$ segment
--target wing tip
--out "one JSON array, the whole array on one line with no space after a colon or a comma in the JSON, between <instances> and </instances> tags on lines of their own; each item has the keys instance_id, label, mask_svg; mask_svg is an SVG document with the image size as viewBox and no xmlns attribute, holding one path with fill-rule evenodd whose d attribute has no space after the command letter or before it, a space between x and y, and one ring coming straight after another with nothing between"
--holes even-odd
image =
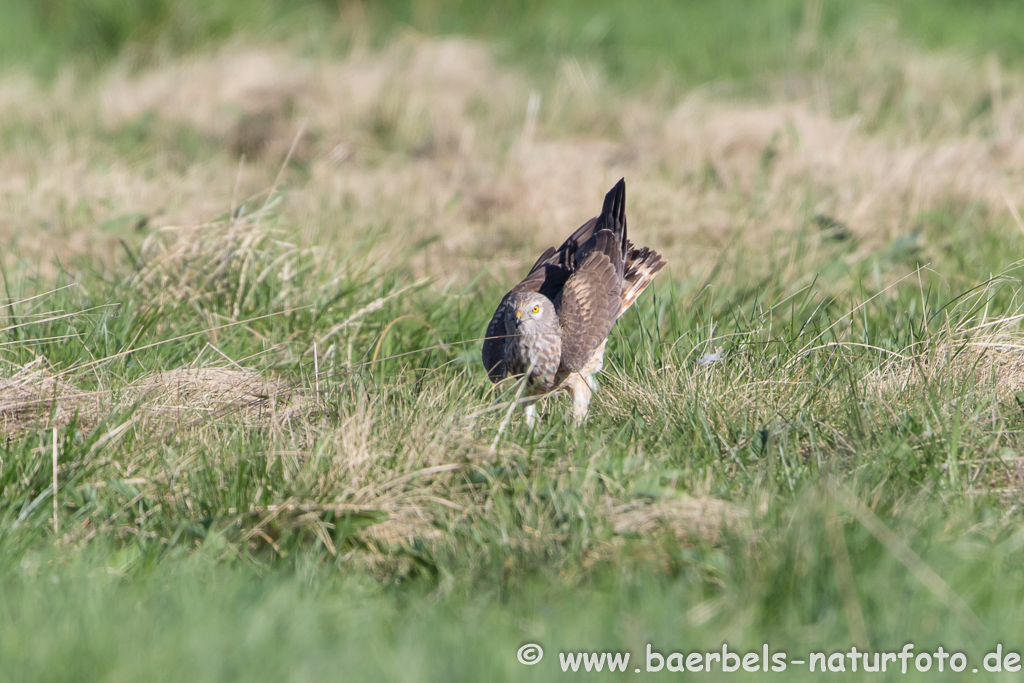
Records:
<instances>
[{"instance_id":1,"label":"wing tip","mask_svg":"<svg viewBox=\"0 0 1024 683\"><path fill-rule=\"evenodd\" d=\"M620 248L624 259L628 250L627 227L625 208L626 197L624 176L606 193L604 200L599 229L603 228L610 229L619 238Z\"/></svg>"},{"instance_id":2,"label":"wing tip","mask_svg":"<svg viewBox=\"0 0 1024 683\"><path fill-rule=\"evenodd\" d=\"M603 203L602 213L611 216L624 218L625 214L625 180L623 176L606 194Z\"/></svg>"}]
</instances>

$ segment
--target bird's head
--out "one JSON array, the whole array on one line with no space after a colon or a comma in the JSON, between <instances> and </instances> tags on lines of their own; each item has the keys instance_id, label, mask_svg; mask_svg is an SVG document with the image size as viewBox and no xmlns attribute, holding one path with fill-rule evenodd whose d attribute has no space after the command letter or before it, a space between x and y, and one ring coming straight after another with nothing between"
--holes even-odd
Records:
<instances>
[{"instance_id":1,"label":"bird's head","mask_svg":"<svg viewBox=\"0 0 1024 683\"><path fill-rule=\"evenodd\" d=\"M505 317L506 330L508 334L527 334L544 331L549 331L553 322L557 327L557 316L553 304L548 298L541 294L533 292L520 292L512 295L509 299Z\"/></svg>"}]
</instances>

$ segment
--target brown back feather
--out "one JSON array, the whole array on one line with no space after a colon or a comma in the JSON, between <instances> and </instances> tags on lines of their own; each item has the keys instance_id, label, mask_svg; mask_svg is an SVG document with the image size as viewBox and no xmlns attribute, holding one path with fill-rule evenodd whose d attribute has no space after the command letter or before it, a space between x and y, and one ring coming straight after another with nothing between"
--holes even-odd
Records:
<instances>
[{"instance_id":1,"label":"brown back feather","mask_svg":"<svg viewBox=\"0 0 1024 683\"><path fill-rule=\"evenodd\" d=\"M623 264L618 237L611 230L600 230L579 251L581 262L579 267L566 282L555 304L563 334L561 361L562 366L571 371L579 371L587 364L594 352L607 337L621 311L622 301Z\"/></svg>"}]
</instances>

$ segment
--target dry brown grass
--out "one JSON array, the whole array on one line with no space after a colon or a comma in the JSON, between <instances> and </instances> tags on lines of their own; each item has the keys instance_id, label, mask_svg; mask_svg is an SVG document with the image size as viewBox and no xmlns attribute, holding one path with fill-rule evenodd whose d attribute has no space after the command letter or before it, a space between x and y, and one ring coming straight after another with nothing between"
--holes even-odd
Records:
<instances>
[{"instance_id":1,"label":"dry brown grass","mask_svg":"<svg viewBox=\"0 0 1024 683\"><path fill-rule=\"evenodd\" d=\"M920 344L900 355L895 355L865 376L864 385L872 395L884 400L900 394L920 392L925 385L951 383L961 389L964 395L981 394L1004 400L1011 399L1024 388L1024 333L1020 328L1021 315L1014 315L992 320L973 321Z\"/></svg>"},{"instance_id":2,"label":"dry brown grass","mask_svg":"<svg viewBox=\"0 0 1024 683\"><path fill-rule=\"evenodd\" d=\"M254 424L266 423L269 413L287 405L293 390L280 381L266 378L254 371L241 368L206 367L202 368L185 368L155 373L133 383L125 393L124 398L132 403L139 402L146 411L166 417L199 419L222 418L229 415Z\"/></svg>"},{"instance_id":3,"label":"dry brown grass","mask_svg":"<svg viewBox=\"0 0 1024 683\"><path fill-rule=\"evenodd\" d=\"M18 369L8 377L0 377L0 432L9 439L35 428L48 428L67 425L77 416L87 422L96 411L97 398L79 390L49 370L42 357Z\"/></svg>"},{"instance_id":4,"label":"dry brown grass","mask_svg":"<svg viewBox=\"0 0 1024 683\"><path fill-rule=\"evenodd\" d=\"M45 368L44 359L40 358L0 381L0 433L12 439L27 431L65 426L75 419L80 429L88 431L112 410L137 404L152 427L169 421L176 425L229 417L253 424L266 424L275 412L287 413L300 407L301 401L293 399L294 391L282 382L266 378L251 370L219 367L186 368L150 374L120 390L82 390L74 386L74 377L66 373L55 373Z\"/></svg>"},{"instance_id":5,"label":"dry brown grass","mask_svg":"<svg viewBox=\"0 0 1024 683\"><path fill-rule=\"evenodd\" d=\"M629 178L631 229L637 241L654 244L666 254L677 278L705 272L730 242L758 248L775 232L792 230L814 212L835 216L868 248L905 231L917 212L951 200L1024 205L1024 97L1014 78L991 66L992 79L977 79L978 66L911 52L877 36L860 48L880 67L859 72L843 61L819 74L778 83L768 103L737 100L712 88L642 99L619 94L589 66L567 62L551 83L495 63L485 45L462 39L437 40L410 35L381 52L358 47L339 61L299 59L286 50L232 45L214 54L166 63L139 74L117 67L97 83L79 84L67 76L48 91L15 74L0 79L0 118L35 132L0 160L0 237L15 241L25 257L107 253L120 234L99 234L95 227L129 211L143 214L154 227L200 225L272 184L288 151L305 172L284 174L288 189L287 222L302 232L301 242L339 251L372 239L380 259L410 260L419 272L467 282L484 263L502 279L595 212L603 192L621 174ZM92 133L118 137L135 128L146 130L142 161L121 157ZM883 109L882 94L895 82L919 99L892 114ZM969 111L976 101L997 92L990 124L975 125ZM199 152L179 150L181 130L198 139ZM857 115L835 115L835 100L854 100ZM401 245L434 241L413 253ZM539 105L535 120L528 113L531 95ZM582 115L599 108L601 120Z\"/></svg>"},{"instance_id":6,"label":"dry brown grass","mask_svg":"<svg viewBox=\"0 0 1024 683\"><path fill-rule=\"evenodd\" d=\"M724 530L736 533L749 532L749 515L747 511L735 505L709 497L699 498L683 495L677 497L660 500L641 499L623 502L609 497L603 501L605 514L617 535L650 535L666 531L678 540L691 542L699 540L713 543L719 540Z\"/></svg>"}]
</instances>

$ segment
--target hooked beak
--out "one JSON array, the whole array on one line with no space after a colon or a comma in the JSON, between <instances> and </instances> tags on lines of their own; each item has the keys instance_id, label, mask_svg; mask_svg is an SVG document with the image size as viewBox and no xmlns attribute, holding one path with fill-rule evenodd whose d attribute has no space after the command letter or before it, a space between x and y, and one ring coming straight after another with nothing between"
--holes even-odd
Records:
<instances>
[{"instance_id":1,"label":"hooked beak","mask_svg":"<svg viewBox=\"0 0 1024 683\"><path fill-rule=\"evenodd\" d=\"M521 325L523 321L522 318L522 312L517 310L515 313L515 319L514 323L517 328Z\"/></svg>"}]
</instances>

